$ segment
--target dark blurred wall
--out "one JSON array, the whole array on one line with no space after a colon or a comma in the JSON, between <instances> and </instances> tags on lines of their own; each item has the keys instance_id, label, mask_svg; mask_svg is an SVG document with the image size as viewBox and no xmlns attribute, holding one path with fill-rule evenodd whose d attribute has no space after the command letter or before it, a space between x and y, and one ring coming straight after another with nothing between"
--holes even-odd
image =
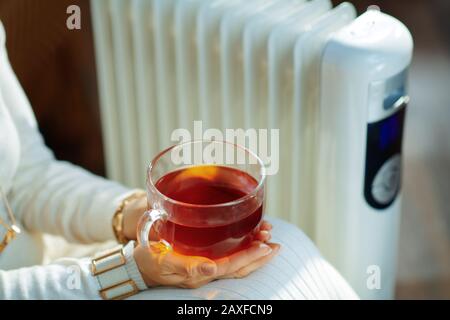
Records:
<instances>
[{"instance_id":1,"label":"dark blurred wall","mask_svg":"<svg viewBox=\"0 0 450 320\"><path fill-rule=\"evenodd\" d=\"M94 54L89 5L89 0L0 0L0 18L4 25L7 35L7 47L12 65L33 106L42 132L48 145L53 149L58 159L69 160L99 174L104 174L100 119L99 117ZM81 8L81 30L70 30L66 28L67 7L74 4Z\"/></svg>"},{"instance_id":2,"label":"dark blurred wall","mask_svg":"<svg viewBox=\"0 0 450 320\"><path fill-rule=\"evenodd\" d=\"M358 1L347 0L355 6L359 15L367 10L368 6L373 5L379 6L382 11L397 18L405 24L411 32L414 38L415 50L432 50L435 43L436 45L436 37L441 37L450 50L450 0L356 0ZM427 25L431 23L438 26L440 30L440 34L430 34ZM434 19L433 21L424 21L424 12L430 12ZM338 0L332 0L332 4L336 5L346 1Z\"/></svg>"}]
</instances>

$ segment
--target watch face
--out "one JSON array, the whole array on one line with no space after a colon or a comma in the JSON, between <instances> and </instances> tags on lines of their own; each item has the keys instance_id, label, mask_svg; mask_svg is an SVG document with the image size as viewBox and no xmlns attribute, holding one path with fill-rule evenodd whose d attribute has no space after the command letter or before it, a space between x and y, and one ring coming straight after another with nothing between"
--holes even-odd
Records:
<instances>
[{"instance_id":1,"label":"watch face","mask_svg":"<svg viewBox=\"0 0 450 320\"><path fill-rule=\"evenodd\" d=\"M389 207L394 201L400 189L401 181L401 157L403 132L405 113L406 108L404 106L394 114L385 119L368 124L365 176L364 189L364 195L367 202L371 207L378 209L383 209Z\"/></svg>"}]
</instances>

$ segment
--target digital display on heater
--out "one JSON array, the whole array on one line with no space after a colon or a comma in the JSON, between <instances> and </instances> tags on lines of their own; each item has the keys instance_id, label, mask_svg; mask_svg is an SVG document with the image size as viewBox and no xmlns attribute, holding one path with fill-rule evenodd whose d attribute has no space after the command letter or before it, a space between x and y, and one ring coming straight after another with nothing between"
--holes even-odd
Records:
<instances>
[{"instance_id":1,"label":"digital display on heater","mask_svg":"<svg viewBox=\"0 0 450 320\"><path fill-rule=\"evenodd\" d=\"M373 126L374 133L371 138L371 142L378 144L377 148L381 151L383 151L393 147L398 148L395 144L401 143L402 134L403 132L404 112L401 111L396 113L390 117L378 123L377 125Z\"/></svg>"}]
</instances>

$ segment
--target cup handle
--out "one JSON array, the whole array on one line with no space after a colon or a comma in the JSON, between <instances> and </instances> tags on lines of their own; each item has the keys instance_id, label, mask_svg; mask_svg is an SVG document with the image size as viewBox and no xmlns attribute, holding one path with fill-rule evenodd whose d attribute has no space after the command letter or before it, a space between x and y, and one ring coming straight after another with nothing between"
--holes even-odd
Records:
<instances>
[{"instance_id":1,"label":"cup handle","mask_svg":"<svg viewBox=\"0 0 450 320\"><path fill-rule=\"evenodd\" d=\"M151 248L149 240L151 229L154 223L159 220L163 221L163 222L167 220L168 216L166 212L162 210L152 209L153 210L146 211L140 219L138 226L138 234L137 236L139 244L144 247ZM170 249L172 249L171 245L165 240L161 239L160 242Z\"/></svg>"}]
</instances>

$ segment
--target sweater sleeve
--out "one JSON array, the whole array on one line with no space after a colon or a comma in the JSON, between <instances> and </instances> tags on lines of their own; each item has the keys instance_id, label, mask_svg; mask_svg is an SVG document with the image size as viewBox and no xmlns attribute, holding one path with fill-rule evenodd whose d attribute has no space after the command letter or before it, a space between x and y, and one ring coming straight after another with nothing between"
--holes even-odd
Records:
<instances>
[{"instance_id":1,"label":"sweater sleeve","mask_svg":"<svg viewBox=\"0 0 450 320\"><path fill-rule=\"evenodd\" d=\"M56 263L43 266L35 266L6 271L0 270L0 299L5 300L9 299L20 300L27 299L31 300L50 299L101 299L98 293L99 285L96 281L89 273L89 265L90 261L87 258L83 259L67 259L59 259Z\"/></svg>"},{"instance_id":2,"label":"sweater sleeve","mask_svg":"<svg viewBox=\"0 0 450 320\"><path fill-rule=\"evenodd\" d=\"M57 161L51 151L45 146L30 105L13 71L8 59L4 43L0 43L0 103L5 104L12 118L18 133L20 144L20 163L13 180L9 195L11 204L18 219L28 230L60 235L71 241L85 243L103 241L113 239L111 220L116 207L122 199L135 191L124 187L119 184L94 175L80 168L63 161ZM0 33L5 33L0 23Z\"/></svg>"},{"instance_id":3,"label":"sweater sleeve","mask_svg":"<svg viewBox=\"0 0 450 320\"><path fill-rule=\"evenodd\" d=\"M79 259L71 258L62 258L50 264L39 266L35 266L6 271L0 269L0 300L8 300L12 299L17 300L45 300L56 299L61 300L84 299L93 300L101 299L99 292L101 288L97 279L90 272L91 258L83 258ZM126 260L125 269L128 276L137 286L139 290L145 290L147 287L140 273L133 256L133 250L124 250Z\"/></svg>"}]
</instances>

